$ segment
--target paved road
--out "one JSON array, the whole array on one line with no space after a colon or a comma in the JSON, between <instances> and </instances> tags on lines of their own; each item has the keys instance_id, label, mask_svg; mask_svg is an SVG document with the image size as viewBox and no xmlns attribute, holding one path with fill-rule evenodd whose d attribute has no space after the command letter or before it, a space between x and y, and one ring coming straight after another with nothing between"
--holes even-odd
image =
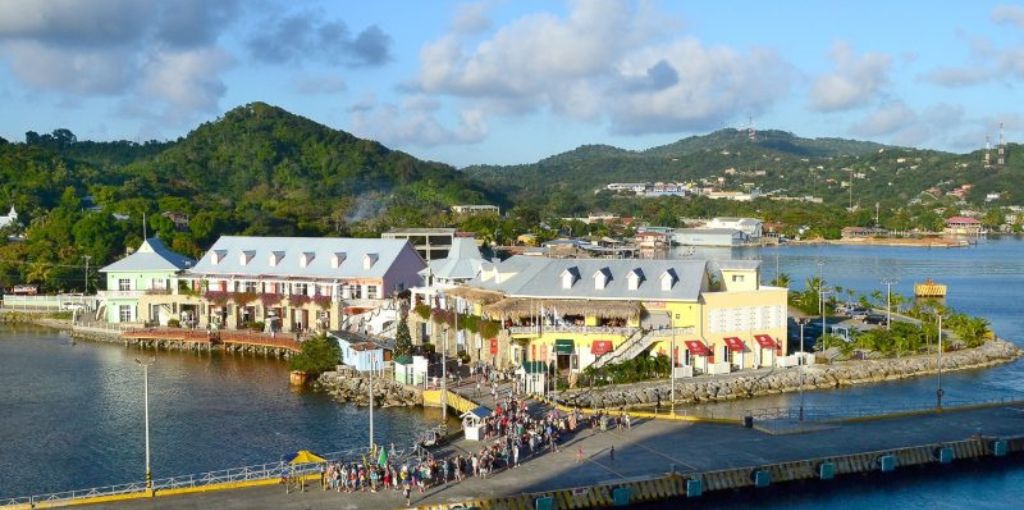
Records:
<instances>
[{"instance_id":1,"label":"paved road","mask_svg":"<svg viewBox=\"0 0 1024 510\"><path fill-rule=\"evenodd\" d=\"M772 435L728 425L675 423L652 421L635 423L632 430L601 432L584 431L561 448L560 453L550 453L528 460L519 468L500 473L488 479L470 479L460 484L432 489L422 496L414 495L413 504L460 500L472 497L510 494L576 486L666 473L674 467L681 472L714 470L888 449L965 439L975 434L1006 436L1024 434L1024 416L1021 409L1005 407L844 425L833 429L797 435ZM404 501L398 493L374 494L369 493L349 494L326 493L316 489L304 493L285 495L283 487L277 486L93 506L99 508L205 509L210 508L235 509L273 508L288 509L347 509L394 508L404 506ZM586 459L581 465L576 462L576 448L583 448ZM453 446L473 450L476 444L460 441ZM609 450L615 446L615 460L610 459Z\"/></svg>"}]
</instances>

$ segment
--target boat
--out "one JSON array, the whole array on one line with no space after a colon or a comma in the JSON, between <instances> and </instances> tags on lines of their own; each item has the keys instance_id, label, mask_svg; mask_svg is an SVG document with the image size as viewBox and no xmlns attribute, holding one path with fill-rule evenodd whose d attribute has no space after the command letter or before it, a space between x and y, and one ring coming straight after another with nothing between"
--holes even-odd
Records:
<instances>
[{"instance_id":1,"label":"boat","mask_svg":"<svg viewBox=\"0 0 1024 510\"><path fill-rule=\"evenodd\" d=\"M929 278L924 283L916 283L914 287L915 296L921 298L945 298L947 293L947 285L938 283Z\"/></svg>"}]
</instances>

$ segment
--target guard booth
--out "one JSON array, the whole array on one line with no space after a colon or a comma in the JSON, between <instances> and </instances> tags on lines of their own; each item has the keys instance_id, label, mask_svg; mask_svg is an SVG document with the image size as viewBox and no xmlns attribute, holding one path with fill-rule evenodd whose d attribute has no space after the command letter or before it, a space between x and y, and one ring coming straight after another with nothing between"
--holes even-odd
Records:
<instances>
[{"instance_id":1,"label":"guard booth","mask_svg":"<svg viewBox=\"0 0 1024 510\"><path fill-rule=\"evenodd\" d=\"M461 416L465 439L475 441L480 441L484 435L484 420L493 413L488 407L480 406L466 412Z\"/></svg>"},{"instance_id":2,"label":"guard booth","mask_svg":"<svg viewBox=\"0 0 1024 510\"><path fill-rule=\"evenodd\" d=\"M546 386L546 377L548 369L548 365L541 361L527 361L518 367L515 373L525 393L530 394L544 394Z\"/></svg>"}]
</instances>

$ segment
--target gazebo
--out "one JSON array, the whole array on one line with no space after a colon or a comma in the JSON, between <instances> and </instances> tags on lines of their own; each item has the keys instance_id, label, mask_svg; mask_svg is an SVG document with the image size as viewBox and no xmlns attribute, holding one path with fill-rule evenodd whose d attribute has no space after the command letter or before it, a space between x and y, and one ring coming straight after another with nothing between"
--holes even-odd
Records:
<instances>
[{"instance_id":1,"label":"gazebo","mask_svg":"<svg viewBox=\"0 0 1024 510\"><path fill-rule=\"evenodd\" d=\"M520 367L516 369L516 375L520 380L522 387L527 394L541 394L545 393L546 381L546 377L548 370L548 365L542 361L526 361Z\"/></svg>"},{"instance_id":2,"label":"gazebo","mask_svg":"<svg viewBox=\"0 0 1024 510\"><path fill-rule=\"evenodd\" d=\"M492 412L490 408L480 406L466 412L461 416L463 429L464 429L465 439L475 441L480 441L483 435L483 430L485 426L484 421Z\"/></svg>"}]
</instances>

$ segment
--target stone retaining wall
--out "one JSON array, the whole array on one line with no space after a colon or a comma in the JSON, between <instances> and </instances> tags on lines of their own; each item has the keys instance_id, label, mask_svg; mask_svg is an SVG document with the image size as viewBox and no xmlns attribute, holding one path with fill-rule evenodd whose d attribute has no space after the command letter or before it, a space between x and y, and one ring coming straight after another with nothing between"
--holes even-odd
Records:
<instances>
[{"instance_id":1,"label":"stone retaining wall","mask_svg":"<svg viewBox=\"0 0 1024 510\"><path fill-rule=\"evenodd\" d=\"M341 366L340 370L326 372L320 375L314 384L315 388L329 393L337 402L352 403L359 406L369 406L369 393L368 389L369 379L366 375L348 367ZM415 406L422 404L422 394L415 389L396 382L386 377L375 376L373 380L373 387L374 405L381 407Z\"/></svg>"},{"instance_id":2,"label":"stone retaining wall","mask_svg":"<svg viewBox=\"0 0 1024 510\"><path fill-rule=\"evenodd\" d=\"M826 389L861 384L917 377L936 373L937 364L936 355L919 355L906 358L840 362L828 365L812 365L804 369L803 390ZM776 369L770 373L744 377L699 377L695 379L676 379L676 404L708 403L799 391L801 384L801 369ZM644 406L659 403L666 404L670 402L670 381L664 380L627 385L619 385L562 391L556 399L563 404L596 407ZM983 368L1013 361L1024 354L1016 345L1000 340L994 340L975 348L943 353L942 371L950 371Z\"/></svg>"}]
</instances>

